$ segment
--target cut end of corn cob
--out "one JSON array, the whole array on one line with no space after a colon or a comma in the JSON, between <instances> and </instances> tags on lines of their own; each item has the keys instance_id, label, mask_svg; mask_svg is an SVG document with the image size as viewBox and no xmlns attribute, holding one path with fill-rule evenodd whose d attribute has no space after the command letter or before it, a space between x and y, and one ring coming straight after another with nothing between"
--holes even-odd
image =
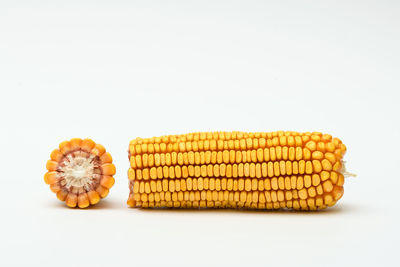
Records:
<instances>
[{"instance_id":1,"label":"cut end of corn cob","mask_svg":"<svg viewBox=\"0 0 400 267\"><path fill-rule=\"evenodd\" d=\"M113 176L116 172L115 167L112 163L112 158L102 145L96 143L90 139L73 138L69 141L60 142L59 149L54 149L46 166L47 172L44 176L45 183L50 185L51 191L57 194L57 198L65 202L67 206L72 207L86 208L97 203L108 194L109 189L113 186L114 182Z\"/></svg>"},{"instance_id":2,"label":"cut end of corn cob","mask_svg":"<svg viewBox=\"0 0 400 267\"><path fill-rule=\"evenodd\" d=\"M130 166L128 173L130 192L127 204L132 207L153 208L161 207L180 208L238 208L261 209L278 209L285 208L299 210L315 210L333 206L343 195L344 174L348 174L344 169L342 158L346 151L346 146L337 138L317 132L308 132L304 133L285 131L265 133L225 132L206 132L148 138L147 139L137 138L131 141L129 147Z\"/></svg>"}]
</instances>

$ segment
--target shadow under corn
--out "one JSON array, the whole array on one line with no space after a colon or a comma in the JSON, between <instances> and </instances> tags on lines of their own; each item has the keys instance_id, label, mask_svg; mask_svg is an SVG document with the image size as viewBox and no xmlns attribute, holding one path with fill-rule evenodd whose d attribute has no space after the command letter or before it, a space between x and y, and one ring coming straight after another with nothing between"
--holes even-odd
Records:
<instances>
[{"instance_id":1,"label":"shadow under corn","mask_svg":"<svg viewBox=\"0 0 400 267\"><path fill-rule=\"evenodd\" d=\"M322 210L310 211L301 211L287 209L269 210L245 209L214 208L199 208L195 209L169 208L130 208L125 201L121 201L112 199L103 199L98 204L89 206L89 207L83 209L77 208L71 208L66 206L65 202L57 201L52 201L45 204L47 208L56 209L64 209L81 211L102 210L126 210L127 213L145 213L149 214L153 213L188 214L219 214L217 213L226 214L248 214L271 215L277 214L284 215L295 215L318 216L338 214L360 213L364 211L366 207L349 204L339 204Z\"/></svg>"},{"instance_id":2,"label":"shadow under corn","mask_svg":"<svg viewBox=\"0 0 400 267\"><path fill-rule=\"evenodd\" d=\"M77 207L73 208L68 207L65 203L66 202L56 201L52 201L46 204L47 208L58 209L79 210L85 211L96 210L115 210L128 209L128 207L125 202L109 199L102 199L100 202L95 205L90 205L89 207L81 209Z\"/></svg>"},{"instance_id":3,"label":"shadow under corn","mask_svg":"<svg viewBox=\"0 0 400 267\"><path fill-rule=\"evenodd\" d=\"M177 214L204 213L219 213L244 214L248 214L271 215L275 214L284 215L296 215L319 216L337 214L357 213L363 210L364 208L360 206L348 205L338 205L323 210L309 211L301 211L287 209L269 210L243 209L233 209L211 208L190 209L170 208L129 208L139 212L148 213L173 213Z\"/></svg>"}]
</instances>

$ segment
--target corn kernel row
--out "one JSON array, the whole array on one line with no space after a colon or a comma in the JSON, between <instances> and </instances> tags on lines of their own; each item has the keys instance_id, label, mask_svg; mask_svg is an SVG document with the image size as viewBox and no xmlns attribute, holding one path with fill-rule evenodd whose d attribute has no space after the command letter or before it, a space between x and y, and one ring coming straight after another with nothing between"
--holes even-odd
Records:
<instances>
[{"instance_id":1,"label":"corn kernel row","mask_svg":"<svg viewBox=\"0 0 400 267\"><path fill-rule=\"evenodd\" d=\"M130 157L131 168L137 168L158 166L185 165L197 165L221 163L229 164L251 163L286 160L294 161L305 160L328 160L334 165L345 151L339 150L334 153L329 152L323 153L319 151L312 152L307 148L295 147L284 147L278 146L278 147L269 149L269 148L242 151L228 150L221 151L183 152L161 153L136 155Z\"/></svg>"},{"instance_id":2,"label":"corn kernel row","mask_svg":"<svg viewBox=\"0 0 400 267\"><path fill-rule=\"evenodd\" d=\"M131 141L130 145L142 144L169 143L192 141L217 140L229 141L230 140L254 139L254 138L258 139L262 138L267 140L276 138L284 140L286 139L281 137L287 137L288 143L292 143L294 137L299 142L298 140L303 140L307 141L311 139L315 141L322 141L327 142L332 140L337 143L341 143L340 139L336 138L332 138L332 136L328 134L323 134L319 132L309 132L301 133L293 131L260 132L249 132L251 133L236 131L231 132L201 132L177 135L168 135L159 137L145 138L144 139L139 137ZM295 137L298 136L299 138Z\"/></svg>"},{"instance_id":3,"label":"corn kernel row","mask_svg":"<svg viewBox=\"0 0 400 267\"><path fill-rule=\"evenodd\" d=\"M277 203L283 203L287 205L282 207L292 208L291 203L298 202L300 207L304 209L314 210L317 208L322 208L334 205L341 197L344 191L339 187L335 187L331 194L320 195L310 194L304 189L300 191L286 192L281 191L261 192L256 191L252 192L212 191L189 191L184 192L138 193L130 196L127 203L133 202L138 206L147 207L142 204L147 203L152 207L165 207L167 201L173 204L166 207L184 207L190 203L195 207L229 207L241 207L260 208L259 204L270 205L275 208L280 208L283 206L273 206ZM262 208L267 208L267 205Z\"/></svg>"},{"instance_id":4,"label":"corn kernel row","mask_svg":"<svg viewBox=\"0 0 400 267\"><path fill-rule=\"evenodd\" d=\"M168 143L158 143L159 140L154 140L154 142L143 143L143 139L135 140L130 143L129 150L130 155L138 155L148 153L182 152L213 151L233 150L238 151L279 147L305 147L312 151L318 150L322 152L334 152L337 150L346 150L345 146L339 139L335 138L332 140L323 139L317 135L313 135L309 136L289 136L273 137L272 139L258 138L253 138L230 140L217 140L183 141L177 138L173 139Z\"/></svg>"},{"instance_id":5,"label":"corn kernel row","mask_svg":"<svg viewBox=\"0 0 400 267\"><path fill-rule=\"evenodd\" d=\"M337 175L334 171L333 175L323 180L317 175L309 176L311 175L299 176L283 177L268 179L249 179L209 178L198 178L176 179L166 179L154 181L131 181L130 185L132 193L166 192L185 191L210 190L247 191L252 191L257 190L261 191L268 190L291 190L295 189L299 190L306 188L315 187L318 194L322 194L324 192L331 192L334 186L343 186L344 178L342 174Z\"/></svg>"},{"instance_id":6,"label":"corn kernel row","mask_svg":"<svg viewBox=\"0 0 400 267\"><path fill-rule=\"evenodd\" d=\"M324 200L321 198L317 200L311 198L307 200L300 200L288 201L265 203L254 203L250 202L230 201L232 202L224 201L169 201L151 202L135 201L135 207L144 208L172 208L195 209L207 208L236 209L243 209L276 210L286 208L295 210L312 211L320 209L324 209L330 206L335 205L337 201L332 200L329 198L324 204ZM325 203L330 203L328 205Z\"/></svg>"},{"instance_id":7,"label":"corn kernel row","mask_svg":"<svg viewBox=\"0 0 400 267\"><path fill-rule=\"evenodd\" d=\"M157 167L138 169L134 169L130 168L128 171L128 177L131 181L135 179L140 180L171 178L204 177L248 177L256 178L269 177L278 177L282 175L303 174L320 174L331 171L341 172L342 167L342 163L339 161L333 165L326 159L321 162L317 160L309 161L286 161L262 163L228 164L218 164L179 166L180 165L171 166Z\"/></svg>"},{"instance_id":8,"label":"corn kernel row","mask_svg":"<svg viewBox=\"0 0 400 267\"><path fill-rule=\"evenodd\" d=\"M307 190L307 189L287 191L277 190L279 191L253 191L249 192L245 191L229 191L225 190L221 191L211 190L177 192L173 192L138 193L133 196L134 201L152 202L154 201L158 202L163 200L168 201L198 201L202 200L213 201L235 201L261 203L288 201L301 199L305 200L309 198L324 198L338 200L343 192L341 187L336 186L330 194L317 194L311 189Z\"/></svg>"}]
</instances>

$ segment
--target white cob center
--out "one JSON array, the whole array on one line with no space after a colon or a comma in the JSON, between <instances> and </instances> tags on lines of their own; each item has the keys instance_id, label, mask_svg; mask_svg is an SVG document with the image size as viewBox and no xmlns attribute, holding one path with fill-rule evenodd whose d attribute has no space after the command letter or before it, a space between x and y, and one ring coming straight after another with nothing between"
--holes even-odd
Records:
<instances>
[{"instance_id":1,"label":"white cob center","mask_svg":"<svg viewBox=\"0 0 400 267\"><path fill-rule=\"evenodd\" d=\"M67 188L74 187L81 188L86 187L92 183L97 175L95 171L94 157L92 155L88 157L81 156L77 156L73 157L70 155L68 155L63 166L59 168L60 172L59 174L65 181L65 185Z\"/></svg>"}]
</instances>

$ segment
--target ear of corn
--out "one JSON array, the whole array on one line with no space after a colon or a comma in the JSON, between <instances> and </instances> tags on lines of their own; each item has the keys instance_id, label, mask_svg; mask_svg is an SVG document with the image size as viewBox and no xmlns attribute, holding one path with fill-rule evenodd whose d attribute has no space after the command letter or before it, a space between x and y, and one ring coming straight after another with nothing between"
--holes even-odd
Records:
<instances>
[{"instance_id":1,"label":"ear of corn","mask_svg":"<svg viewBox=\"0 0 400 267\"><path fill-rule=\"evenodd\" d=\"M275 209L286 208L299 210L316 210L332 206L342 197L344 178L342 171L342 158L346 150L345 145L337 138L317 132L310 133L286 132L281 131L268 133L222 132L207 132L165 136L145 139L137 138L131 141L129 147L130 167L128 171L130 194L127 202L129 206L146 208L161 207L190 208L232 208Z\"/></svg>"},{"instance_id":2,"label":"ear of corn","mask_svg":"<svg viewBox=\"0 0 400 267\"><path fill-rule=\"evenodd\" d=\"M54 149L46 166L47 172L44 176L45 183L50 185L50 190L56 194L58 199L65 202L70 207L75 207L84 208L98 203L100 199L106 197L110 188L114 185L114 180L113 176L116 172L115 167L112 163L112 158L102 145L96 143L90 139L73 138L69 141L60 142L59 149Z\"/></svg>"}]
</instances>

